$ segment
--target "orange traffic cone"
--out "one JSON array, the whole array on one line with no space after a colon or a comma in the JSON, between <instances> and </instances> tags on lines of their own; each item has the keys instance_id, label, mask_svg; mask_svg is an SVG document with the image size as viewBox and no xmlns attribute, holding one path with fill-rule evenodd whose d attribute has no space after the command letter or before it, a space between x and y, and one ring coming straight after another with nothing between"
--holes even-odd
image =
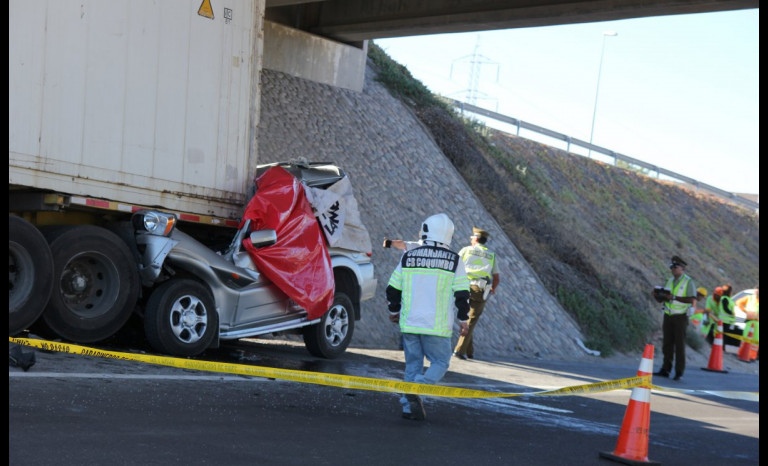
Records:
<instances>
[{"instance_id":1,"label":"orange traffic cone","mask_svg":"<svg viewBox=\"0 0 768 466\"><path fill-rule=\"evenodd\" d=\"M746 341L743 341L740 346L738 354L738 358L742 361L746 362L750 362L754 359L753 354L755 354L754 345ZM752 324L748 333L747 339L752 339L754 336L754 327Z\"/></svg>"},{"instance_id":2,"label":"orange traffic cone","mask_svg":"<svg viewBox=\"0 0 768 466\"><path fill-rule=\"evenodd\" d=\"M651 387L634 387L626 410L617 444L613 453L603 452L598 453L600 457L626 464L635 465L635 464L660 465L660 463L649 461L648 456L648 445L650 429L650 403ZM654 348L652 344L647 344L636 376L652 375L653 367L653 356Z\"/></svg>"},{"instance_id":3,"label":"orange traffic cone","mask_svg":"<svg viewBox=\"0 0 768 466\"><path fill-rule=\"evenodd\" d=\"M723 370L723 322L718 320L708 364L708 367L700 369L715 372L727 373L727 371Z\"/></svg>"}]
</instances>

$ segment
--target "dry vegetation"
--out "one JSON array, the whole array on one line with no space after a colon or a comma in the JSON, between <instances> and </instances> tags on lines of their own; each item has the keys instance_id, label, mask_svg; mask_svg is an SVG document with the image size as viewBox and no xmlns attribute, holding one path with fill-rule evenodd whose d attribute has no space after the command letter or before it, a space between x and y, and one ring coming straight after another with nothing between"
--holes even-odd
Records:
<instances>
[{"instance_id":1,"label":"dry vegetation","mask_svg":"<svg viewBox=\"0 0 768 466\"><path fill-rule=\"evenodd\" d=\"M632 350L641 346L658 326L660 315L649 291L668 277L667 261L674 253L683 257L690 263L689 271L699 285L710 289L729 282L737 290L754 287L759 281L759 214L668 182L662 182L639 173L581 157L538 143L491 130L474 121L462 119L373 44L369 50L380 80L415 111L444 152L537 273L549 290L579 322L592 347L610 353L611 349ZM690 334L689 343L695 347L701 342Z\"/></svg>"}]
</instances>

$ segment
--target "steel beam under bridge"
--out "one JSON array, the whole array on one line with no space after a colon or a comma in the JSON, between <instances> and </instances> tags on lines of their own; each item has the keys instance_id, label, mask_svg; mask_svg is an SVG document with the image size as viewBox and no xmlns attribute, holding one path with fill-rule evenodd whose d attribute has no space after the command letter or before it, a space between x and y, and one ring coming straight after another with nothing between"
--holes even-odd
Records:
<instances>
[{"instance_id":1,"label":"steel beam under bridge","mask_svg":"<svg viewBox=\"0 0 768 466\"><path fill-rule=\"evenodd\" d=\"M450 0L271 0L266 0L265 19L320 36L346 43L352 43L381 38L505 29L606 21L645 17L759 8L759 0Z\"/></svg>"}]
</instances>

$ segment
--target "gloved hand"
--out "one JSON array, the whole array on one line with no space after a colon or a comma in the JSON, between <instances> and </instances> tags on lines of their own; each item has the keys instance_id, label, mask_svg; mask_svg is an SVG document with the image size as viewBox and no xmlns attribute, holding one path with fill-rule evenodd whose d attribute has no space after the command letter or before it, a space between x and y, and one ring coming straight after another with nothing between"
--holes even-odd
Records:
<instances>
[{"instance_id":1,"label":"gloved hand","mask_svg":"<svg viewBox=\"0 0 768 466\"><path fill-rule=\"evenodd\" d=\"M399 323L400 317L400 313L398 312L398 313L389 315L389 318L392 323Z\"/></svg>"}]
</instances>

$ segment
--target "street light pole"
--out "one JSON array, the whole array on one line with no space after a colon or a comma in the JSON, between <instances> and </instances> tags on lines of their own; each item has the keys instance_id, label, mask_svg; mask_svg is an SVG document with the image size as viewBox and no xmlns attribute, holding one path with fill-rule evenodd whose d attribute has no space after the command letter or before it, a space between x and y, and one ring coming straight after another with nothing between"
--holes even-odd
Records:
<instances>
[{"instance_id":1,"label":"street light pole","mask_svg":"<svg viewBox=\"0 0 768 466\"><path fill-rule=\"evenodd\" d=\"M606 37L614 37L618 35L615 31L604 31L603 34L602 46L599 66L596 90L594 102L593 115L589 141L590 145L592 144L594 131L595 122L598 99L600 83L602 68L604 53L605 49ZM591 159L591 147L588 154Z\"/></svg>"}]
</instances>

